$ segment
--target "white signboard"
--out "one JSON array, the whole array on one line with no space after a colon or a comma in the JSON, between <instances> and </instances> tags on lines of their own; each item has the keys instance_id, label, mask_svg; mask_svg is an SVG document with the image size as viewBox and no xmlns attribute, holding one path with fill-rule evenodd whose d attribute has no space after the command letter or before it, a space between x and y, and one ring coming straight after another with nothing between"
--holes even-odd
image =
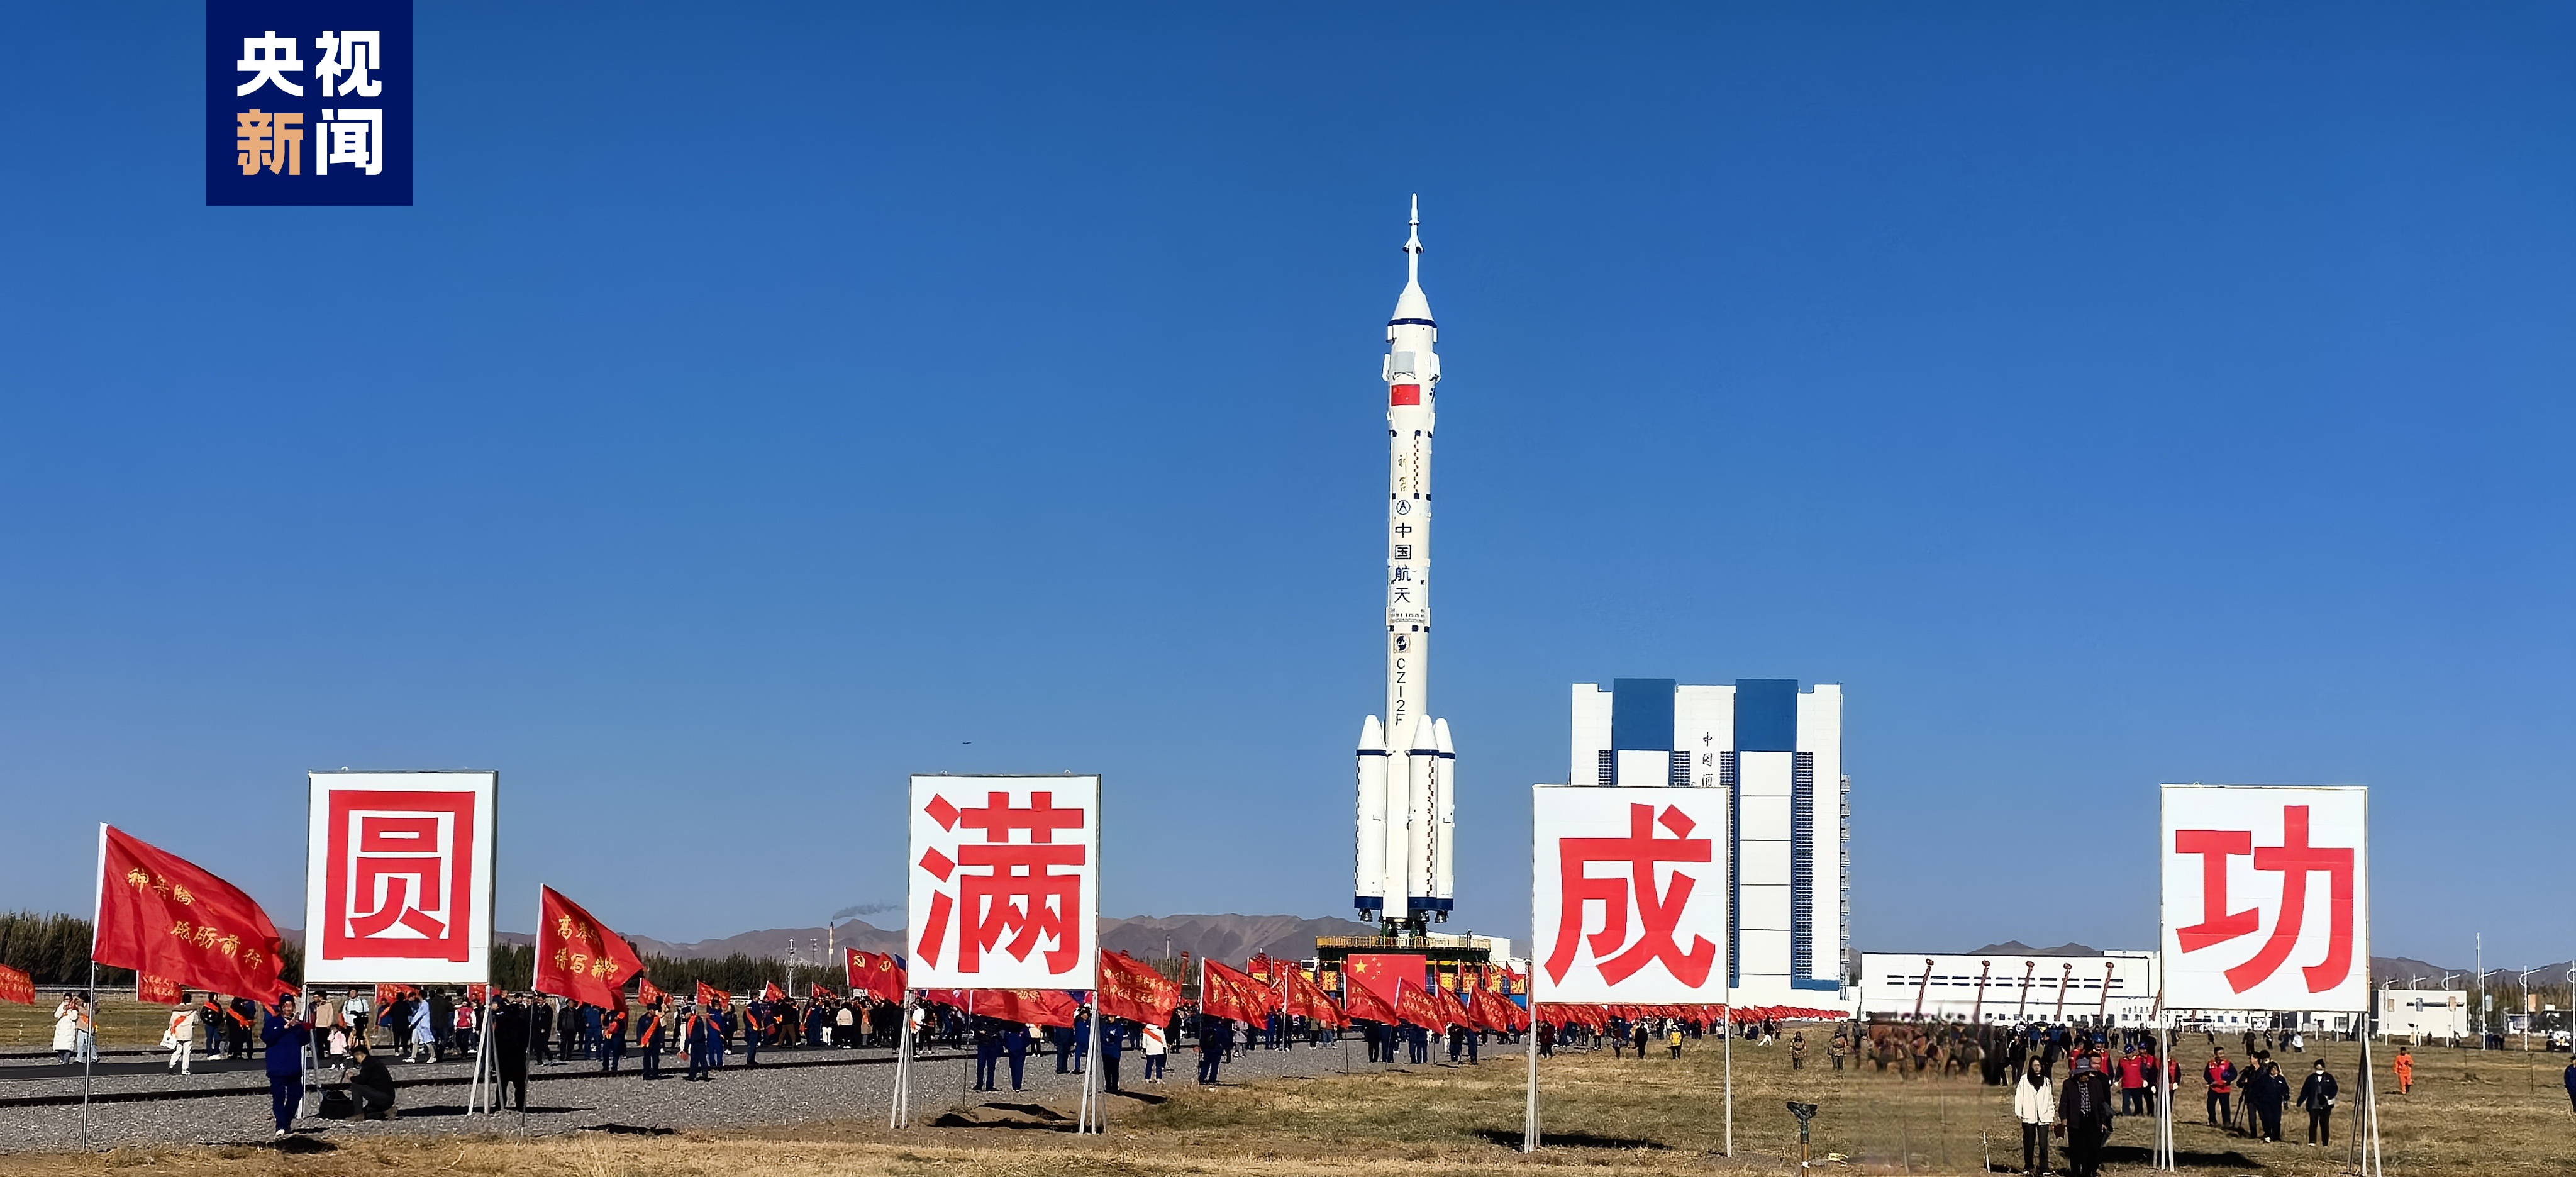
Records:
<instances>
[{"instance_id":1,"label":"white signboard","mask_svg":"<svg viewBox=\"0 0 2576 1177\"><path fill-rule=\"evenodd\" d=\"M309 774L307 898L304 978L310 983L486 983L490 982L497 772L316 772Z\"/></svg>"},{"instance_id":2,"label":"white signboard","mask_svg":"<svg viewBox=\"0 0 2576 1177\"><path fill-rule=\"evenodd\" d=\"M2169 785L2163 788L2161 841L2163 1002L2166 1008L2342 1012L2367 1010L2369 962L2367 792L2365 788Z\"/></svg>"},{"instance_id":3,"label":"white signboard","mask_svg":"<svg viewBox=\"0 0 2576 1177\"><path fill-rule=\"evenodd\" d=\"M908 945L912 948L906 982L913 988L1094 988L1097 955L1099 791L1098 776L928 776L911 778Z\"/></svg>"},{"instance_id":4,"label":"white signboard","mask_svg":"<svg viewBox=\"0 0 2576 1177\"><path fill-rule=\"evenodd\" d=\"M1727 893L1724 869L1728 798L1723 790L1662 787L1534 786L1532 996L1536 1001L1642 1003L1718 1003L1727 1000Z\"/></svg>"}]
</instances>

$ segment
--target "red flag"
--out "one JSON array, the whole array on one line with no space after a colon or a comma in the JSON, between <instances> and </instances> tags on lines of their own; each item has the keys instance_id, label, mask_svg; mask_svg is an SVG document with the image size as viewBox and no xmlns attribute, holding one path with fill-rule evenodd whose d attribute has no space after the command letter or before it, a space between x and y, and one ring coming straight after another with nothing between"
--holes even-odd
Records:
<instances>
[{"instance_id":1,"label":"red flag","mask_svg":"<svg viewBox=\"0 0 2576 1177\"><path fill-rule=\"evenodd\" d=\"M182 985L170 978L148 973L138 973L136 977L136 1001L141 1004L173 1005L184 1001Z\"/></svg>"},{"instance_id":2,"label":"red flag","mask_svg":"<svg viewBox=\"0 0 2576 1177\"><path fill-rule=\"evenodd\" d=\"M666 1003L669 995L647 978L639 978L639 1003L648 1007Z\"/></svg>"},{"instance_id":3,"label":"red flag","mask_svg":"<svg viewBox=\"0 0 2576 1177\"><path fill-rule=\"evenodd\" d=\"M1402 1021L1393 1006L1367 987L1359 985L1347 985L1345 989L1344 1012L1347 1019L1365 1020L1391 1025Z\"/></svg>"},{"instance_id":4,"label":"red flag","mask_svg":"<svg viewBox=\"0 0 2576 1177\"><path fill-rule=\"evenodd\" d=\"M1509 1033L1527 1029L1529 1024L1528 1012L1502 994L1492 990L1481 990L1475 995L1479 1010L1484 1014L1488 1028Z\"/></svg>"},{"instance_id":5,"label":"red flag","mask_svg":"<svg viewBox=\"0 0 2576 1177\"><path fill-rule=\"evenodd\" d=\"M1344 970L1346 991L1354 983L1369 990L1393 1009L1396 1003L1399 982L1408 982L1419 988L1424 979L1428 957L1417 954L1362 954L1348 957Z\"/></svg>"},{"instance_id":6,"label":"red flag","mask_svg":"<svg viewBox=\"0 0 2576 1177\"><path fill-rule=\"evenodd\" d=\"M1264 1021L1274 1007L1276 996L1269 988L1248 974L1212 960L1203 960L1201 1009L1205 1014L1257 1023Z\"/></svg>"},{"instance_id":7,"label":"red flag","mask_svg":"<svg viewBox=\"0 0 2576 1177\"><path fill-rule=\"evenodd\" d=\"M784 1000L786 995L775 982L765 983L761 999L768 1002L775 1002Z\"/></svg>"},{"instance_id":8,"label":"red flag","mask_svg":"<svg viewBox=\"0 0 2576 1177\"><path fill-rule=\"evenodd\" d=\"M970 1013L1018 1023L1071 1028L1075 1024L1081 1004L1063 990L1043 989L980 989L967 992Z\"/></svg>"},{"instance_id":9,"label":"red flag","mask_svg":"<svg viewBox=\"0 0 2576 1177\"><path fill-rule=\"evenodd\" d=\"M1393 1006L1400 1021L1428 1029L1439 1030L1446 1022L1443 1012L1427 990L1414 983L1404 982L1399 985L1398 997Z\"/></svg>"},{"instance_id":10,"label":"red flag","mask_svg":"<svg viewBox=\"0 0 2576 1177\"><path fill-rule=\"evenodd\" d=\"M280 979L282 943L272 922L258 905L238 889L193 864L102 825L99 903L93 958L99 963L166 977L178 984L267 1001L295 990Z\"/></svg>"},{"instance_id":11,"label":"red flag","mask_svg":"<svg viewBox=\"0 0 2576 1177\"><path fill-rule=\"evenodd\" d=\"M35 1003L35 991L29 974L4 965L0 965L0 1001L31 1005Z\"/></svg>"},{"instance_id":12,"label":"red flag","mask_svg":"<svg viewBox=\"0 0 2576 1177\"><path fill-rule=\"evenodd\" d=\"M833 993L817 982L810 985L811 996L817 1000L829 1001L837 999Z\"/></svg>"},{"instance_id":13,"label":"red flag","mask_svg":"<svg viewBox=\"0 0 2576 1177\"><path fill-rule=\"evenodd\" d=\"M702 1007L729 1008L730 1002L729 995L716 990L704 982L696 982L695 1003Z\"/></svg>"},{"instance_id":14,"label":"red flag","mask_svg":"<svg viewBox=\"0 0 2576 1177\"><path fill-rule=\"evenodd\" d=\"M1281 1010L1285 1014L1308 1017L1328 1025L1339 1026L1347 1020L1316 981L1299 970L1290 969L1284 978Z\"/></svg>"},{"instance_id":15,"label":"red flag","mask_svg":"<svg viewBox=\"0 0 2576 1177\"><path fill-rule=\"evenodd\" d=\"M902 1003L906 984L906 971L891 955L861 952L852 948L845 957L850 985L875 997L894 1003Z\"/></svg>"},{"instance_id":16,"label":"red flag","mask_svg":"<svg viewBox=\"0 0 2576 1177\"><path fill-rule=\"evenodd\" d=\"M1177 983L1123 953L1104 949L1099 956L1099 988L1095 999L1102 1016L1129 1019L1152 1025L1165 1025L1181 999L1181 989Z\"/></svg>"},{"instance_id":17,"label":"red flag","mask_svg":"<svg viewBox=\"0 0 2576 1177\"><path fill-rule=\"evenodd\" d=\"M1476 1027L1481 1024L1475 1014L1466 1008L1456 995L1446 988L1431 990L1429 995L1444 1024L1468 1028Z\"/></svg>"},{"instance_id":18,"label":"red flag","mask_svg":"<svg viewBox=\"0 0 2576 1177\"><path fill-rule=\"evenodd\" d=\"M471 983L466 986L467 1004L479 1006L485 1004L489 995L491 987L487 984L481 983Z\"/></svg>"},{"instance_id":19,"label":"red flag","mask_svg":"<svg viewBox=\"0 0 2576 1177\"><path fill-rule=\"evenodd\" d=\"M397 1001L420 996L420 991L412 985L380 983L375 988L375 1006L378 1018Z\"/></svg>"},{"instance_id":20,"label":"red flag","mask_svg":"<svg viewBox=\"0 0 2576 1177\"><path fill-rule=\"evenodd\" d=\"M548 887L541 887L541 915L535 954L535 990L603 1007L622 1006L624 982L643 969L640 960L626 941L596 921L588 912Z\"/></svg>"}]
</instances>

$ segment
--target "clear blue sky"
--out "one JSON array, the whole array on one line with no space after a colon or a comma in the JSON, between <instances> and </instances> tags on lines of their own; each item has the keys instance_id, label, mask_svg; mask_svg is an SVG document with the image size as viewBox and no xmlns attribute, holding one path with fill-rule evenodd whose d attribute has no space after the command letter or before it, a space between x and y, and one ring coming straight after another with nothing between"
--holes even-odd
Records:
<instances>
[{"instance_id":1,"label":"clear blue sky","mask_svg":"<svg viewBox=\"0 0 2576 1177\"><path fill-rule=\"evenodd\" d=\"M526 928L544 881L626 930L674 939L795 923L900 894L900 781L911 770L1101 771L1112 789L1110 912L1347 912L1352 740L1379 707L1382 323L1401 283L1404 198L1423 194L1426 284L1444 329L1439 632L1429 702L1459 733L1462 928L1527 935L1527 784L1564 773L1567 684L1624 675L1846 683L1859 944L1964 949L1993 938L2147 945L2158 781L2357 782L2375 786L2377 949L2460 962L2483 927L2492 964L2566 957L2576 503L2568 459L2576 353L2576 11L2562 6L1468 6L551 7L421 4L417 208L203 208L201 15L193 4L17 5L1 84L15 139L0 179L0 783L11 813L0 906L85 909L96 820L197 858L299 923L305 769L491 766L504 772L503 924Z\"/></svg>"}]
</instances>

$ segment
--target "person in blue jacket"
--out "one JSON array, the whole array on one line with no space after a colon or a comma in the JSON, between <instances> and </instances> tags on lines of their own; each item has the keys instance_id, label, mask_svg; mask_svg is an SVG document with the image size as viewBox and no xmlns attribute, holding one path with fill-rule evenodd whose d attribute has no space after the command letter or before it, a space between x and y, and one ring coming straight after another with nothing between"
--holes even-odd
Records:
<instances>
[{"instance_id":1,"label":"person in blue jacket","mask_svg":"<svg viewBox=\"0 0 2576 1177\"><path fill-rule=\"evenodd\" d=\"M1007 1056L1013 1091L1023 1090L1023 1073L1025 1060L1030 1044L1029 1035L1025 1024L1011 1023L1004 1029L1002 1037L1003 1048Z\"/></svg>"},{"instance_id":2,"label":"person in blue jacket","mask_svg":"<svg viewBox=\"0 0 2576 1177\"><path fill-rule=\"evenodd\" d=\"M262 1042L266 1046L265 1067L272 1099L272 1112L276 1127L273 1138L282 1138L287 1135L304 1095L303 1048L313 1028L310 1022L289 1019L289 998L281 997L274 1008L263 1012Z\"/></svg>"}]
</instances>

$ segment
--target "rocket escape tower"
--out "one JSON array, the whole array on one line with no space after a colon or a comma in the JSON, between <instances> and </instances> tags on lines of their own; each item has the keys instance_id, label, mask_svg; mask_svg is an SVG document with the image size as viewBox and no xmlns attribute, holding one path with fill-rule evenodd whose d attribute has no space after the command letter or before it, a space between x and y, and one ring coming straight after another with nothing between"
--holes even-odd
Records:
<instances>
[{"instance_id":1,"label":"rocket escape tower","mask_svg":"<svg viewBox=\"0 0 2576 1177\"><path fill-rule=\"evenodd\" d=\"M1448 723L1428 714L1427 690L1431 625L1429 605L1432 501L1430 475L1436 395L1440 374L1436 325L1419 281L1421 253L1417 196L1406 243L1407 278L1387 327L1388 350L1384 359L1389 453L1385 554L1386 597L1385 620L1386 712L1365 719L1357 750L1355 907L1363 920L1380 920L1388 934L1421 938L1430 922L1446 920L1453 905L1452 847L1455 810L1455 755Z\"/></svg>"}]
</instances>

